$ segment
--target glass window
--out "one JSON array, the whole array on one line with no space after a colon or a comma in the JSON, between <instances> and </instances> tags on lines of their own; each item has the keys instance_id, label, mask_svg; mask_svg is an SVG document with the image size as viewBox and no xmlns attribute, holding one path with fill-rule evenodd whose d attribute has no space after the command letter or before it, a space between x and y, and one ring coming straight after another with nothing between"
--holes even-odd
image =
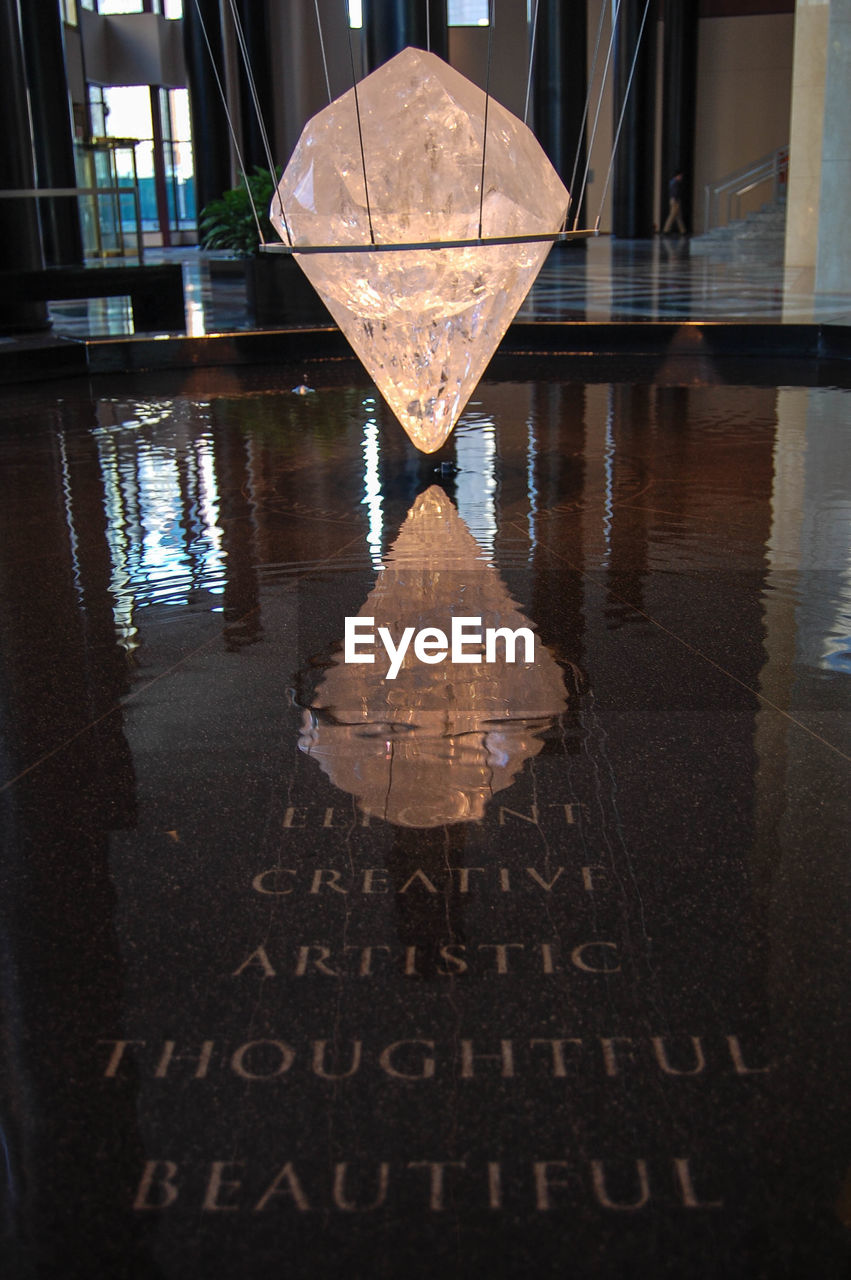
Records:
<instances>
[{"instance_id":1,"label":"glass window","mask_svg":"<svg viewBox=\"0 0 851 1280\"><path fill-rule=\"evenodd\" d=\"M488 0L448 0L448 26L487 26L489 22L489 5ZM348 0L350 22L351 28L361 28L363 24L362 13L362 0Z\"/></svg>"},{"instance_id":2,"label":"glass window","mask_svg":"<svg viewBox=\"0 0 851 1280\"><path fill-rule=\"evenodd\" d=\"M143 229L148 232L160 229L157 199L157 166L160 162L154 154L154 135L151 105L151 91L148 86L121 86L105 87L89 86L89 98L92 136L139 140L134 150L122 149L116 153L117 175L122 186L133 179L133 155L135 159ZM160 178L164 178L169 227L174 231L194 227L196 217L194 175L188 90L158 88L155 93L163 142ZM129 225L132 215L132 201L122 196L122 220Z\"/></svg>"},{"instance_id":3,"label":"glass window","mask_svg":"<svg viewBox=\"0 0 851 1280\"><path fill-rule=\"evenodd\" d=\"M162 125L166 186L170 225L173 231L194 226L196 217L194 183L194 175L188 94L186 89L160 89L160 110Z\"/></svg>"},{"instance_id":4,"label":"glass window","mask_svg":"<svg viewBox=\"0 0 851 1280\"><path fill-rule=\"evenodd\" d=\"M489 22L489 9L488 0L448 0L448 25L453 26L487 26Z\"/></svg>"},{"instance_id":5,"label":"glass window","mask_svg":"<svg viewBox=\"0 0 851 1280\"><path fill-rule=\"evenodd\" d=\"M153 132L150 93L148 86L113 86L100 89L90 85L90 101L92 132L94 136L140 140L134 150L125 149L116 153L116 171L119 185L129 185L133 178L133 154L135 157L143 231L154 231L158 229L153 147ZM133 208L132 198L121 196L122 221L128 229L132 224Z\"/></svg>"},{"instance_id":6,"label":"glass window","mask_svg":"<svg viewBox=\"0 0 851 1280\"><path fill-rule=\"evenodd\" d=\"M143 139L153 139L149 87L142 85L103 87L103 98L106 111L105 128L105 136Z\"/></svg>"},{"instance_id":7,"label":"glass window","mask_svg":"<svg viewBox=\"0 0 851 1280\"><path fill-rule=\"evenodd\" d=\"M143 11L143 0L98 0L97 7L99 13L103 15L116 14L137 13Z\"/></svg>"},{"instance_id":8,"label":"glass window","mask_svg":"<svg viewBox=\"0 0 851 1280\"><path fill-rule=\"evenodd\" d=\"M98 138L106 136L106 111L103 93L103 89L99 86L89 85L88 91L89 97L90 132L92 137Z\"/></svg>"}]
</instances>

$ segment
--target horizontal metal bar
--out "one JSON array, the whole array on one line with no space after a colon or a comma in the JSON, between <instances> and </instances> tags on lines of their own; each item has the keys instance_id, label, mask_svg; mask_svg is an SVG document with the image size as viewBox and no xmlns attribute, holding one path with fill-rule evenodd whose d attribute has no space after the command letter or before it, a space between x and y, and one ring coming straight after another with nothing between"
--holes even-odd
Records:
<instances>
[{"instance_id":1,"label":"horizontal metal bar","mask_svg":"<svg viewBox=\"0 0 851 1280\"><path fill-rule=\"evenodd\" d=\"M132 194L136 188L132 186L72 188L16 189L0 189L0 198L24 198L63 197L120 194Z\"/></svg>"},{"instance_id":2,"label":"horizontal metal bar","mask_svg":"<svg viewBox=\"0 0 851 1280\"><path fill-rule=\"evenodd\" d=\"M402 243L351 244L327 245L309 245L263 244L258 248L262 254L308 255L313 254L393 252L423 250L435 251L452 248L472 248L542 242L552 243L583 238L598 237L607 233L592 229L585 231L562 231L555 233L516 236Z\"/></svg>"}]
</instances>

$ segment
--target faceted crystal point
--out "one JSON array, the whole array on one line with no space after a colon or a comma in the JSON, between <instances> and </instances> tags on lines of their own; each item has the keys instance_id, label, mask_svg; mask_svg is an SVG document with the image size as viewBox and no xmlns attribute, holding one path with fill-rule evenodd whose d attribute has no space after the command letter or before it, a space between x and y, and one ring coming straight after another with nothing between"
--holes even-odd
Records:
<instances>
[{"instance_id":1,"label":"faceted crystal point","mask_svg":"<svg viewBox=\"0 0 851 1280\"><path fill-rule=\"evenodd\" d=\"M386 662L349 666L339 653L325 673L303 724L298 747L316 760L335 786L357 797L361 811L401 826L424 828L481 819L492 795L510 786L525 763L543 748L542 735L564 709L567 701L562 671L551 654L536 636L534 661L509 661L501 644L495 662L453 662L450 657L435 665L423 665L409 645L396 679L386 679ZM417 498L358 617L372 619L373 633L385 626L397 641L407 628L437 628L450 635L453 617L480 617L483 629L531 627L444 491L435 485Z\"/></svg>"},{"instance_id":2,"label":"faceted crystal point","mask_svg":"<svg viewBox=\"0 0 851 1280\"><path fill-rule=\"evenodd\" d=\"M435 55L409 47L375 71L357 86L364 151L362 161L354 90L349 90L308 122L278 187L294 245L365 245L372 244L363 171L365 165L374 242L399 244L478 238L486 94ZM516 245L297 255L297 259L415 445L428 454L445 442L547 255L550 243L532 241ZM482 223L482 238L552 234L562 226L568 193L530 130L492 98L489 103ZM274 196L270 216L281 237L286 240L278 195Z\"/></svg>"}]
</instances>

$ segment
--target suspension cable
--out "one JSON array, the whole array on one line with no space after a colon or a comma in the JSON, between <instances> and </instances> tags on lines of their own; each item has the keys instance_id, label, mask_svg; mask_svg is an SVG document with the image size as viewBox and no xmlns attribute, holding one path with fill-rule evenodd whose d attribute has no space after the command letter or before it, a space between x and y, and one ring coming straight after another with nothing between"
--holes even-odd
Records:
<instances>
[{"instance_id":1,"label":"suspension cable","mask_svg":"<svg viewBox=\"0 0 851 1280\"><path fill-rule=\"evenodd\" d=\"M586 125L601 39L606 8L606 4L602 3L600 7L600 14L591 66L588 76L588 85L582 118L577 138L577 144L569 191L569 198L572 203L581 149L583 134ZM580 215L581 208L577 207L577 220Z\"/></svg>"},{"instance_id":2,"label":"suspension cable","mask_svg":"<svg viewBox=\"0 0 851 1280\"><path fill-rule=\"evenodd\" d=\"M276 168L272 158L270 144L260 103L255 80L240 19L236 7L235 0L229 0L229 5L240 50L248 84L260 130L263 145L269 171L278 197L279 211L289 244L292 244L292 239L284 210L282 197L278 185ZM261 231L261 244L265 242Z\"/></svg>"},{"instance_id":3,"label":"suspension cable","mask_svg":"<svg viewBox=\"0 0 851 1280\"><path fill-rule=\"evenodd\" d=\"M353 88L357 122L358 135L364 183L365 198L371 244L375 245L375 240L368 189L360 109L351 32L351 26L349 0L345 0L345 14L348 33L348 39Z\"/></svg>"},{"instance_id":4,"label":"suspension cable","mask_svg":"<svg viewBox=\"0 0 851 1280\"><path fill-rule=\"evenodd\" d=\"M595 223L595 230L599 228L600 219L614 165L616 152L623 123L637 61L643 33L650 5L650 0L646 0L645 6L638 34L617 128L613 143L609 166L604 185L599 209Z\"/></svg>"},{"instance_id":5,"label":"suspension cable","mask_svg":"<svg viewBox=\"0 0 851 1280\"><path fill-rule=\"evenodd\" d=\"M329 104L332 100L329 74L327 60L318 0L314 0L315 13L319 40Z\"/></svg>"},{"instance_id":6,"label":"suspension cable","mask_svg":"<svg viewBox=\"0 0 851 1280\"><path fill-rule=\"evenodd\" d=\"M574 222L574 231L578 228L579 215L586 188L592 152L597 130L604 92L613 50L621 5L621 0L617 0L612 20L612 26L606 58L603 70L593 126L586 156L586 160L579 200L576 206L576 216Z\"/></svg>"},{"instance_id":7,"label":"suspension cable","mask_svg":"<svg viewBox=\"0 0 851 1280\"><path fill-rule=\"evenodd\" d=\"M241 175L246 188L252 213L256 226L260 243L265 244L260 221L237 138L227 99L211 45L205 22L201 10L199 0L194 0L195 9L209 57L225 114L232 143Z\"/></svg>"},{"instance_id":8,"label":"suspension cable","mask_svg":"<svg viewBox=\"0 0 851 1280\"><path fill-rule=\"evenodd\" d=\"M495 0L488 0L488 30L489 28L485 97L484 126L480 188L479 217L478 222L478 238L482 239L483 223L483 206L487 139L489 96L489 89L491 74L493 46L493 38L495 22Z\"/></svg>"},{"instance_id":9,"label":"suspension cable","mask_svg":"<svg viewBox=\"0 0 851 1280\"><path fill-rule=\"evenodd\" d=\"M535 2L530 39L530 49L524 115L523 120L524 124L528 124L532 78L532 74L536 37L539 7L539 0L535 0Z\"/></svg>"}]
</instances>

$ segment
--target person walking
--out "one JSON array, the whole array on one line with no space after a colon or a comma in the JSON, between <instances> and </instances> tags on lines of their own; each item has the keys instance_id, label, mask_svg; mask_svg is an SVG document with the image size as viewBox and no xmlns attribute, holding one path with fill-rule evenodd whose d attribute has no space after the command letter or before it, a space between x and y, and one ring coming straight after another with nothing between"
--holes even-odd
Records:
<instances>
[{"instance_id":1,"label":"person walking","mask_svg":"<svg viewBox=\"0 0 851 1280\"><path fill-rule=\"evenodd\" d=\"M663 235L669 234L675 222L681 235L686 235L686 228L682 216L682 205L681 200L683 176L682 172L678 172L669 182L669 213L663 228Z\"/></svg>"}]
</instances>

